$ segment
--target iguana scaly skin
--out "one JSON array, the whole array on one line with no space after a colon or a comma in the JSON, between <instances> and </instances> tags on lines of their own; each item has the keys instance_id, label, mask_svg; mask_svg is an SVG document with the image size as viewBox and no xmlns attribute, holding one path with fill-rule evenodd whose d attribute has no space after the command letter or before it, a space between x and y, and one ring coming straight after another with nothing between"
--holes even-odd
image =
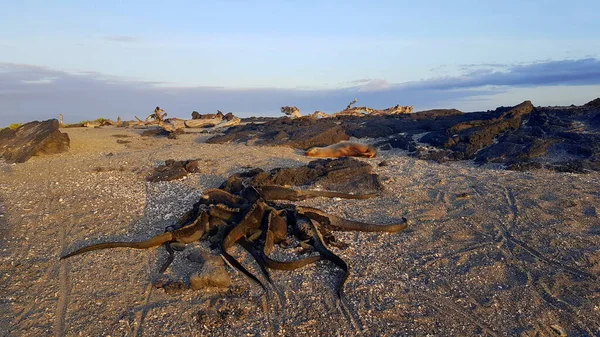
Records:
<instances>
[{"instance_id":1,"label":"iguana scaly skin","mask_svg":"<svg viewBox=\"0 0 600 337\"><path fill-rule=\"evenodd\" d=\"M203 235L209 224L209 218L207 212L202 212L201 216L196 219L193 223L172 232L166 232L141 242L109 242L91 245L77 250L61 257L60 260L64 259L87 252L97 250L122 247L140 249L146 249L159 246L168 242L177 242L187 244L199 240Z\"/></svg>"}]
</instances>

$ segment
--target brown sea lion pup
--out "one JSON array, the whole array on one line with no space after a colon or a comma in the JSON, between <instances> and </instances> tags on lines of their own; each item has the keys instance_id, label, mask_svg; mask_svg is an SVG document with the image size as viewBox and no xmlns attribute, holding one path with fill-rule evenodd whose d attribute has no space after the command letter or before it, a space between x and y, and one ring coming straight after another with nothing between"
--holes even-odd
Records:
<instances>
[{"instance_id":1,"label":"brown sea lion pup","mask_svg":"<svg viewBox=\"0 0 600 337\"><path fill-rule=\"evenodd\" d=\"M376 156L377 150L371 145L364 144L360 143L350 142L342 142L325 147L315 147L311 148L305 152L305 155L311 157L324 157L335 158L352 156L357 157L363 157L372 158Z\"/></svg>"}]
</instances>

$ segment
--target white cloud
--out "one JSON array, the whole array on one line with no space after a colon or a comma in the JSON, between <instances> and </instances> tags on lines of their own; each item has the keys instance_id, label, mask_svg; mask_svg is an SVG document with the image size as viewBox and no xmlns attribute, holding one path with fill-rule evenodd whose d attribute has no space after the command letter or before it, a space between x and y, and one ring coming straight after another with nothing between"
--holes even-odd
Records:
<instances>
[{"instance_id":1,"label":"white cloud","mask_svg":"<svg viewBox=\"0 0 600 337\"><path fill-rule=\"evenodd\" d=\"M391 88L391 84L387 81L383 79L372 79L367 82L358 86L358 91L361 92L378 91L387 89Z\"/></svg>"},{"instance_id":2,"label":"white cloud","mask_svg":"<svg viewBox=\"0 0 600 337\"><path fill-rule=\"evenodd\" d=\"M50 84L54 82L57 78L55 77L46 77L42 78L33 80L19 80L23 83L28 84Z\"/></svg>"},{"instance_id":3,"label":"white cloud","mask_svg":"<svg viewBox=\"0 0 600 337\"><path fill-rule=\"evenodd\" d=\"M384 108L398 104L415 106L416 110L435 108L454 107L468 111L493 109L498 105L512 105L529 98L522 96L525 92L545 100L533 104L541 105L562 100L560 93L555 91L550 95L534 95L522 88L545 88L561 86L569 86L574 88L600 86L600 60L593 58L539 62L510 66L503 70L468 70L461 75L432 78L412 82L392 83L380 78L365 78L349 82L345 86L336 88L234 88L212 87L177 87L161 82L135 81L94 72L68 72L37 66L0 62L0 98L4 104L0 114L1 123L23 122L28 120L54 118L61 112L69 122L101 117L132 119L134 115L147 115L158 105L165 109L170 116L186 118L195 110L204 113L220 110L226 112L231 111L243 116L242 112L252 112L245 115L280 115L279 107L286 105L296 105L304 112L320 111L333 112L341 110L355 97L364 105L376 108ZM561 96L565 104L573 103L567 93ZM498 104L500 98L507 101Z\"/></svg>"}]
</instances>

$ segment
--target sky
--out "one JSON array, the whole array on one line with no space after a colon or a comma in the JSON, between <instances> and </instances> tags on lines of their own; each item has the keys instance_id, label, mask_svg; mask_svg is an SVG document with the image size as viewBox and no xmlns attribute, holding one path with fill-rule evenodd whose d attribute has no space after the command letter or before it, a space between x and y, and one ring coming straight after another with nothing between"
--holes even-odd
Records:
<instances>
[{"instance_id":1,"label":"sky","mask_svg":"<svg viewBox=\"0 0 600 337\"><path fill-rule=\"evenodd\" d=\"M131 119L136 115L143 118L159 106L173 117L190 118L191 112L210 113L219 110L242 116L279 116L281 105L294 105L307 114L314 111L337 112L356 97L359 105L384 108L398 104L415 106L415 111L436 108L456 108L466 111L487 110L531 100L536 106L582 104L600 95L600 1L511 0L497 1L460 0L386 1L311 1L232 1L16 1L0 0L0 127L11 123L55 118L62 112L66 123L101 117Z\"/></svg>"}]
</instances>

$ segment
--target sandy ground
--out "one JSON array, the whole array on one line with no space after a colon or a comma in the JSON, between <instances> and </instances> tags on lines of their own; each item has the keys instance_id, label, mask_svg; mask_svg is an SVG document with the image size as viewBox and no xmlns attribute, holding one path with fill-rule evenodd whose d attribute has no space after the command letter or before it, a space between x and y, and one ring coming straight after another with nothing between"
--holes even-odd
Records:
<instances>
[{"instance_id":1,"label":"sandy ground","mask_svg":"<svg viewBox=\"0 0 600 337\"><path fill-rule=\"evenodd\" d=\"M229 290L187 290L171 293L151 286L167 253L160 249L148 250L118 249L93 252L59 262L59 255L89 243L108 239L135 240L161 233L192 205L206 188L217 187L226 177L247 167L270 168L301 165L310 161L299 152L288 148L204 144L205 135L187 134L175 140L140 137L139 130L115 128L93 129L66 129L71 138L71 150L66 154L34 158L21 165L0 164L0 335L5 336L458 336L587 336L600 335L600 173L579 175L541 171L524 173L474 167L465 163L438 164L412 159L399 152L383 152L375 159L366 159L383 180L386 190L379 198L367 200L337 200L321 198L302 202L348 218L383 224L392 223L405 215L412 223L407 231L395 234L337 232L335 237L351 245L345 249L331 248L349 264L352 274L345 287L346 302L339 302L334 291L342 271L325 260L293 272L274 271L272 275L278 295L267 298L261 289L228 267L234 281ZM174 182L147 183L144 179L152 168L169 159L202 159L206 164L203 172ZM199 267L180 253L167 275L185 280ZM254 264L238 250L233 252L247 266ZM188 248L210 252L205 243ZM385 158L390 165L382 168L375 165ZM128 144L117 144L116 139L131 140ZM126 134L132 137L116 138L114 134Z\"/></svg>"}]
</instances>

